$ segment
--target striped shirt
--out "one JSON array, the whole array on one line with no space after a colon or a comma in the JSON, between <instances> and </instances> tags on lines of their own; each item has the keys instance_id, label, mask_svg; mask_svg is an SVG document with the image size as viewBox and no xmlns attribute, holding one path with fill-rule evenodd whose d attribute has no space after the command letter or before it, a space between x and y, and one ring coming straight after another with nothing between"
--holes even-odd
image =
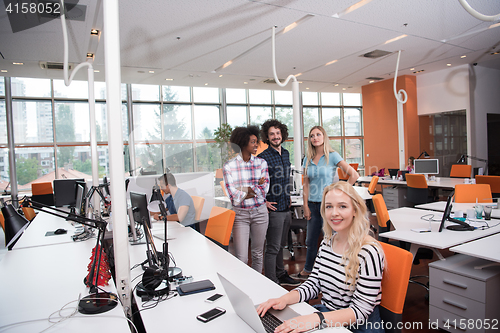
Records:
<instances>
[{"instance_id":1,"label":"striped shirt","mask_svg":"<svg viewBox=\"0 0 500 333\"><path fill-rule=\"evenodd\" d=\"M300 297L300 302L307 301L316 297L322 292L322 298L321 302L330 310L337 310L347 308L351 308L355 314L356 322L359 324L363 323L373 311L374 307L380 304L382 293L381 288L382 274L384 265L383 252L376 246L372 244L367 244L362 247L358 256L360 258L359 277L354 290L349 290L349 284L345 283L346 278L345 273L345 269L342 264L342 255L333 252L332 247L333 238L329 241L323 239L315 262L313 270L307 281L295 289L299 291Z\"/></svg>"},{"instance_id":2,"label":"striped shirt","mask_svg":"<svg viewBox=\"0 0 500 333\"><path fill-rule=\"evenodd\" d=\"M258 207L265 204L265 200L266 194L269 189L269 178L267 162L263 159L252 155L249 161L245 162L239 153L235 158L225 163L223 169L223 174L226 190L233 206L240 208L247 209ZM237 189L239 187L251 187L256 194L254 198L245 199L247 193ZM261 185L258 184L259 180L263 177L265 178L265 182Z\"/></svg>"}]
</instances>

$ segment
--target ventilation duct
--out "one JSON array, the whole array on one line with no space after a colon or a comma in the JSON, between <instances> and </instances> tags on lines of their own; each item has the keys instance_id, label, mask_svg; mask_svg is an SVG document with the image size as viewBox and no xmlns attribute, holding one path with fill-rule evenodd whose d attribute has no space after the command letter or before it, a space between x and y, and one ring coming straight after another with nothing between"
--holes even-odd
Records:
<instances>
[{"instance_id":1,"label":"ventilation duct","mask_svg":"<svg viewBox=\"0 0 500 333\"><path fill-rule=\"evenodd\" d=\"M392 52L381 50L377 50L379 49L372 51L364 54L359 57L362 57L374 59L382 57L392 53Z\"/></svg>"},{"instance_id":2,"label":"ventilation duct","mask_svg":"<svg viewBox=\"0 0 500 333\"><path fill-rule=\"evenodd\" d=\"M50 62L44 61L46 62L40 61L39 64L40 68L44 69L57 70L63 70L63 66L64 66L62 62ZM68 64L68 69L71 70L73 69L73 64L71 63Z\"/></svg>"}]
</instances>

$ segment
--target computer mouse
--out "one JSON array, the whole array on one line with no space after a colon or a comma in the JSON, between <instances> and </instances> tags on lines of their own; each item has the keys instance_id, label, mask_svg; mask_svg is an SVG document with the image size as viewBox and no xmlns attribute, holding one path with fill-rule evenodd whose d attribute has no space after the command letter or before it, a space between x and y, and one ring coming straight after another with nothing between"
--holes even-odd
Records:
<instances>
[{"instance_id":1,"label":"computer mouse","mask_svg":"<svg viewBox=\"0 0 500 333\"><path fill-rule=\"evenodd\" d=\"M63 229L58 229L54 231L54 234L66 234L67 232L67 230Z\"/></svg>"}]
</instances>

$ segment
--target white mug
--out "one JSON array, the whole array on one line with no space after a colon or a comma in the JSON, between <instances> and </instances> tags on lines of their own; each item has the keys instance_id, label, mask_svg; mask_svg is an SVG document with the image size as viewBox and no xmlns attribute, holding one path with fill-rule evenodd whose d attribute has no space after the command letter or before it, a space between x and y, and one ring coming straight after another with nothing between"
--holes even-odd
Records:
<instances>
[{"instance_id":1,"label":"white mug","mask_svg":"<svg viewBox=\"0 0 500 333\"><path fill-rule=\"evenodd\" d=\"M467 178L464 179L464 184L469 184L469 179Z\"/></svg>"}]
</instances>

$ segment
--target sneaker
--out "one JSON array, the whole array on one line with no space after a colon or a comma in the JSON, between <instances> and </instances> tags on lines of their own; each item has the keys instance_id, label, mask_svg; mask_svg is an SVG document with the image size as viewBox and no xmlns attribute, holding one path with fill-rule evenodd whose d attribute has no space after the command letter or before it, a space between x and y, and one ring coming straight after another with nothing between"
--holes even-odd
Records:
<instances>
[{"instance_id":1,"label":"sneaker","mask_svg":"<svg viewBox=\"0 0 500 333\"><path fill-rule=\"evenodd\" d=\"M311 273L304 273L304 271L302 271L296 274L292 274L292 277L296 279L303 280L307 280L310 274Z\"/></svg>"},{"instance_id":2,"label":"sneaker","mask_svg":"<svg viewBox=\"0 0 500 333\"><path fill-rule=\"evenodd\" d=\"M292 278L287 274L285 273L284 275L278 278L279 282L280 285L285 286L298 286L303 282Z\"/></svg>"}]
</instances>

